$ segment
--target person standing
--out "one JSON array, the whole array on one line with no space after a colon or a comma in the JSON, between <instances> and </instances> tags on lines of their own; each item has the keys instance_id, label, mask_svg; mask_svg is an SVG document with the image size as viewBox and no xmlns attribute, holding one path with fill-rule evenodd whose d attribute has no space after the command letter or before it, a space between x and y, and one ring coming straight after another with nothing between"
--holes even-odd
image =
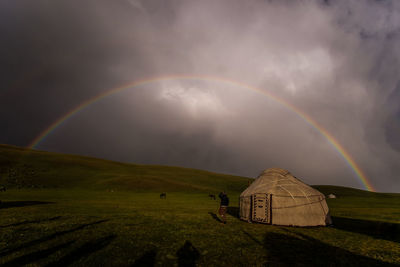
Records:
<instances>
[{"instance_id":1,"label":"person standing","mask_svg":"<svg viewBox=\"0 0 400 267\"><path fill-rule=\"evenodd\" d=\"M219 210L219 215L220 215L222 219L222 223L226 224L226 217L225 217L229 203L229 199L226 193L225 192L221 192L219 195L219 197L221 200Z\"/></svg>"}]
</instances>

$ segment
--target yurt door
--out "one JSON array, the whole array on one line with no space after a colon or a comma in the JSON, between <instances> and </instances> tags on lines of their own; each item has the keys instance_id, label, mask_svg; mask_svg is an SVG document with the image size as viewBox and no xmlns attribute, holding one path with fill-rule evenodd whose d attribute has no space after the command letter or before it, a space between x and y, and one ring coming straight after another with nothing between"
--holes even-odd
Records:
<instances>
[{"instance_id":1,"label":"yurt door","mask_svg":"<svg viewBox=\"0 0 400 267\"><path fill-rule=\"evenodd\" d=\"M256 222L265 223L271 223L271 195L269 194L265 194L260 193L252 195L252 206L253 204L252 213L252 220Z\"/></svg>"}]
</instances>

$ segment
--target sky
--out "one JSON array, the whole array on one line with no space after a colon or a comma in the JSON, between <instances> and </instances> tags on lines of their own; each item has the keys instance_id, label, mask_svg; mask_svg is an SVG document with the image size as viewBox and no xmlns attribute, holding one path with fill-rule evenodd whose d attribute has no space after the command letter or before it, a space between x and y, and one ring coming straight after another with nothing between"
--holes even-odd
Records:
<instances>
[{"instance_id":1,"label":"sky","mask_svg":"<svg viewBox=\"0 0 400 267\"><path fill-rule=\"evenodd\" d=\"M27 146L52 124L86 101L116 88L145 79L153 81L119 91L93 102L64 121L34 147L41 150L84 155L132 163L182 166L256 178L265 169L272 167L285 168L308 184L326 184L366 188L347 161L318 129L299 115L299 111L308 116L337 141L360 168L375 190L383 192L400 192L400 1L359 1L268 1L114 0L59 1L43 0L2 0L0 4L0 143ZM180 75L197 76L189 79L160 79Z\"/></svg>"}]
</instances>

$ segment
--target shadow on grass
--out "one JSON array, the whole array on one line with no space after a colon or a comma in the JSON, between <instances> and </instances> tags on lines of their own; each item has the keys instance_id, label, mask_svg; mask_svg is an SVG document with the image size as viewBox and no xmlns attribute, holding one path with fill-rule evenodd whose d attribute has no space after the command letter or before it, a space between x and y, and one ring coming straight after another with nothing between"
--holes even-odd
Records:
<instances>
[{"instance_id":1,"label":"shadow on grass","mask_svg":"<svg viewBox=\"0 0 400 267\"><path fill-rule=\"evenodd\" d=\"M70 246L75 241L70 241L60 245L49 248L24 255L5 263L1 266L20 266L32 263L42 259L46 258L57 251L65 248Z\"/></svg>"},{"instance_id":2,"label":"shadow on grass","mask_svg":"<svg viewBox=\"0 0 400 267\"><path fill-rule=\"evenodd\" d=\"M110 235L105 237L104 237L94 240L87 242L81 246L75 249L66 255L64 256L56 262L50 264L47 266L67 266L77 261L82 258L86 258L90 255L108 246L116 237L116 235Z\"/></svg>"},{"instance_id":3,"label":"shadow on grass","mask_svg":"<svg viewBox=\"0 0 400 267\"><path fill-rule=\"evenodd\" d=\"M51 221L57 220L61 218L61 216L58 216L54 217L45 219L37 220L24 221L12 224L11 224L0 226L0 228L4 228L16 226L27 224L35 223L39 223Z\"/></svg>"},{"instance_id":4,"label":"shadow on grass","mask_svg":"<svg viewBox=\"0 0 400 267\"><path fill-rule=\"evenodd\" d=\"M227 214L231 215L231 216L239 219L239 207L228 207L227 210Z\"/></svg>"},{"instance_id":5,"label":"shadow on grass","mask_svg":"<svg viewBox=\"0 0 400 267\"><path fill-rule=\"evenodd\" d=\"M332 217L333 227L342 230L368 235L375 238L389 240L389 241L400 242L400 224L392 223L377 221L371 221L367 220L355 219L340 217Z\"/></svg>"},{"instance_id":6,"label":"shadow on grass","mask_svg":"<svg viewBox=\"0 0 400 267\"><path fill-rule=\"evenodd\" d=\"M0 204L0 209L4 209L16 207L22 207L36 205L53 204L54 202L35 201L2 201Z\"/></svg>"},{"instance_id":7,"label":"shadow on grass","mask_svg":"<svg viewBox=\"0 0 400 267\"><path fill-rule=\"evenodd\" d=\"M149 266L154 266L157 253L158 252L154 249L143 254L140 258L135 261L133 265L131 265L132 267Z\"/></svg>"},{"instance_id":8,"label":"shadow on grass","mask_svg":"<svg viewBox=\"0 0 400 267\"><path fill-rule=\"evenodd\" d=\"M0 257L2 257L6 255L8 255L17 251L25 249L39 244L56 238L61 236L67 234L86 228L86 227L98 224L105 222L110 220L102 220L90 223L81 225L77 227L67 230L56 232L50 235L39 238L40 239L33 240L19 246L5 250L0 252Z\"/></svg>"},{"instance_id":9,"label":"shadow on grass","mask_svg":"<svg viewBox=\"0 0 400 267\"><path fill-rule=\"evenodd\" d=\"M266 250L268 262L271 266L352 266L394 266L390 264L363 256L355 254L341 248L332 246L313 238L299 233L295 233L295 236L277 233L268 233L265 237L264 242L264 246Z\"/></svg>"},{"instance_id":10,"label":"shadow on grass","mask_svg":"<svg viewBox=\"0 0 400 267\"><path fill-rule=\"evenodd\" d=\"M190 241L186 240L183 246L178 250L176 254L178 257L178 266L183 266L187 267L196 266L196 261L199 259L200 255L199 251L194 247Z\"/></svg>"},{"instance_id":11,"label":"shadow on grass","mask_svg":"<svg viewBox=\"0 0 400 267\"><path fill-rule=\"evenodd\" d=\"M210 214L212 218L221 223L222 223L222 221L215 213L209 212L207 213Z\"/></svg>"},{"instance_id":12,"label":"shadow on grass","mask_svg":"<svg viewBox=\"0 0 400 267\"><path fill-rule=\"evenodd\" d=\"M253 236L247 232L243 230L243 233L253 241L258 244L261 245L262 245L262 242L261 242Z\"/></svg>"}]
</instances>

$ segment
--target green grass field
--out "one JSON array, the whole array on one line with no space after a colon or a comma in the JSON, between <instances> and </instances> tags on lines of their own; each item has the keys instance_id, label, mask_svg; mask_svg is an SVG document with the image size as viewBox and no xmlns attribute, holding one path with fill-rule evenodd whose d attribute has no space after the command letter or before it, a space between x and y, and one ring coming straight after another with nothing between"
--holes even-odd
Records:
<instances>
[{"instance_id":1,"label":"green grass field","mask_svg":"<svg viewBox=\"0 0 400 267\"><path fill-rule=\"evenodd\" d=\"M400 195L367 192L350 188L330 186L316 186L323 194L334 193L339 197L328 201L334 225L329 227L296 228L248 223L238 220L238 195L247 185L248 178L232 176L176 167L133 165L82 157L27 150L3 145L0 149L0 184L5 184L9 190L0 193L0 266L64 266L68 265L79 266L199 266L369 266L400 265ZM226 225L220 223L217 215L218 201L209 198L208 194L224 190L228 191L231 202ZM160 199L159 194L166 191L167 199Z\"/></svg>"}]
</instances>

